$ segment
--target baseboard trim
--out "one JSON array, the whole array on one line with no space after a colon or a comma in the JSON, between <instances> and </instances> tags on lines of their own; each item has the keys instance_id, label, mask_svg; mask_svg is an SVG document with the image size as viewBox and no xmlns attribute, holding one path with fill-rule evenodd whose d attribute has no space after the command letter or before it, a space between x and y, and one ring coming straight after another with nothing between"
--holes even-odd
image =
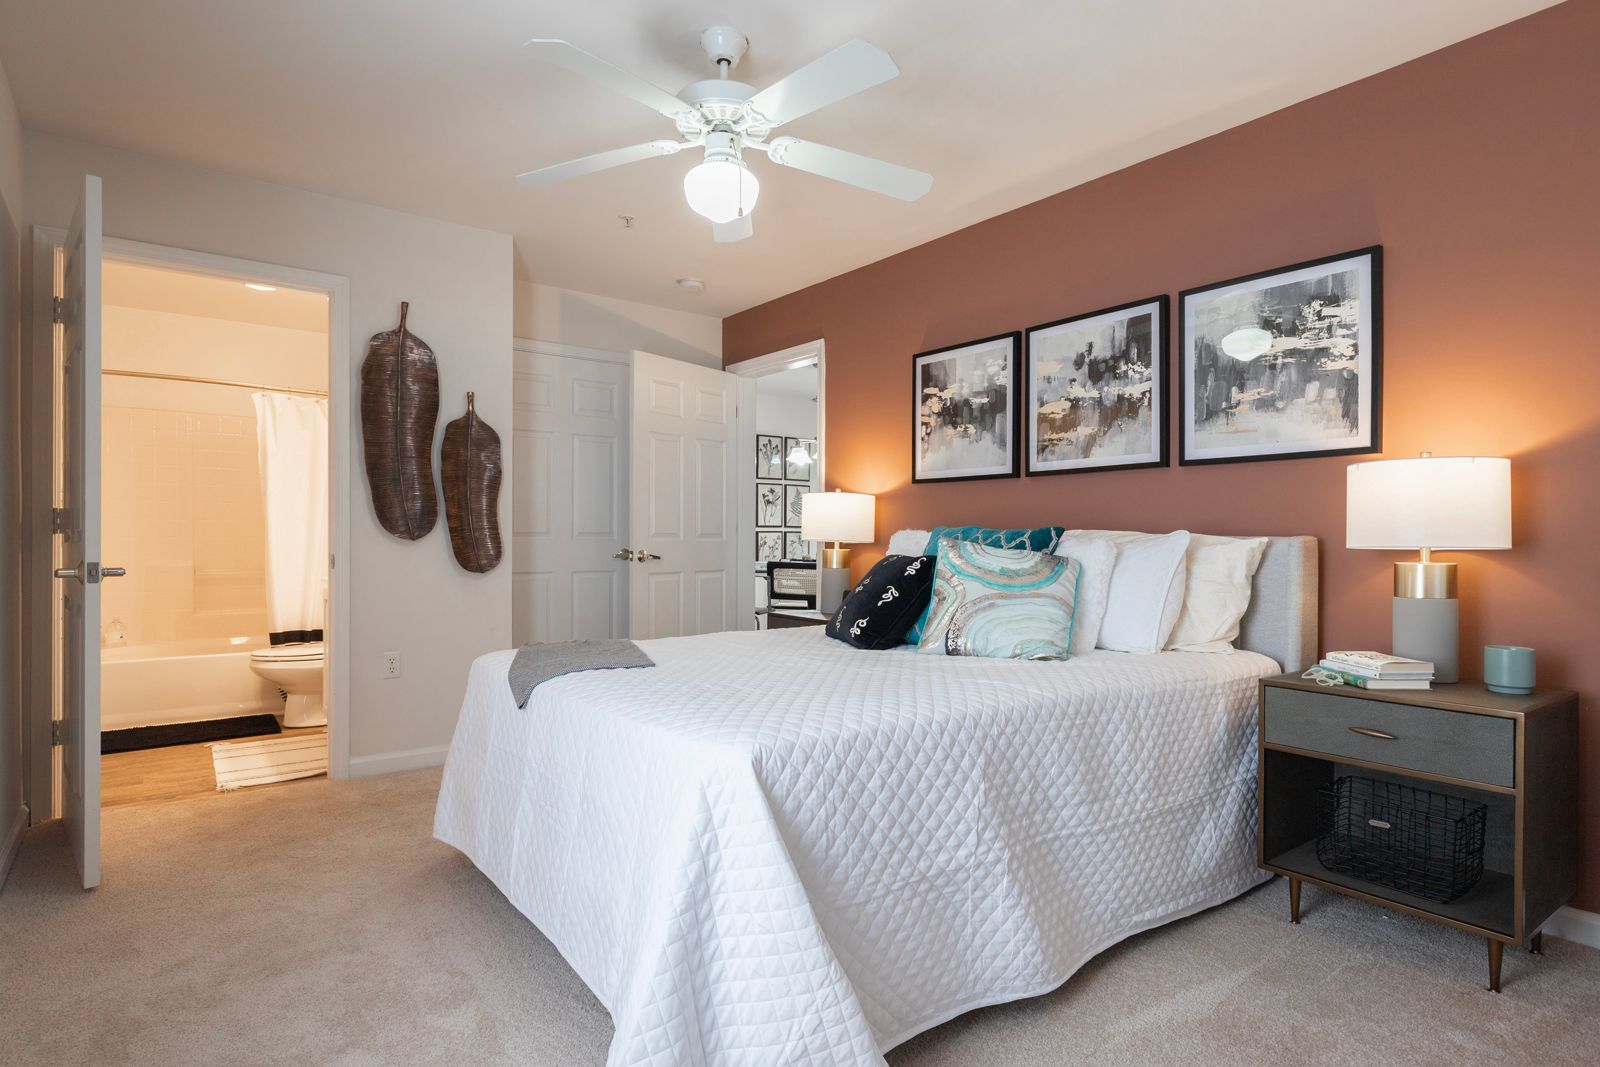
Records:
<instances>
[{"instance_id":1,"label":"baseboard trim","mask_svg":"<svg viewBox=\"0 0 1600 1067\"><path fill-rule=\"evenodd\" d=\"M443 765L448 751L448 745L367 756L352 756L349 760L349 773L351 777L364 777Z\"/></svg>"},{"instance_id":2,"label":"baseboard trim","mask_svg":"<svg viewBox=\"0 0 1600 1067\"><path fill-rule=\"evenodd\" d=\"M1564 905L1547 921L1543 928L1547 934L1600 950L1600 914Z\"/></svg>"},{"instance_id":3,"label":"baseboard trim","mask_svg":"<svg viewBox=\"0 0 1600 1067\"><path fill-rule=\"evenodd\" d=\"M4 840L0 844L0 892L4 889L8 876L19 851L22 838L26 825L26 809L19 806L16 811L11 825L7 830Z\"/></svg>"}]
</instances>

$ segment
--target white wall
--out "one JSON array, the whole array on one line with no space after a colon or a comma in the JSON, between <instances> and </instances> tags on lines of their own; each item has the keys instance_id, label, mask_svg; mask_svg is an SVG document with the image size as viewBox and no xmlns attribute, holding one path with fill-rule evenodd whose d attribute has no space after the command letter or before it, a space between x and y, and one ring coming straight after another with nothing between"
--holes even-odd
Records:
<instances>
[{"instance_id":1,"label":"white wall","mask_svg":"<svg viewBox=\"0 0 1600 1067\"><path fill-rule=\"evenodd\" d=\"M619 352L640 350L683 361L722 368L722 327L720 318L580 292L520 280L515 283L515 335L520 338Z\"/></svg>"},{"instance_id":2,"label":"white wall","mask_svg":"<svg viewBox=\"0 0 1600 1067\"><path fill-rule=\"evenodd\" d=\"M345 276L350 288L351 386L343 416L359 427L357 384L368 337L396 325L400 300L410 301L409 326L433 348L439 363L442 400L438 433L464 410L464 393L476 390L480 415L506 435L511 428L512 254L510 237L31 131L25 138L26 217L35 224L65 225L85 172L102 177L107 235ZM439 761L449 741L472 658L509 645L511 638L511 567L505 565L486 575L467 574L454 562L443 518L421 542L405 542L382 531L372 510L357 430L351 435L351 552L337 564L350 569L351 759L353 773L370 773ZM402 678L379 679L380 653L402 652ZM505 486L513 484L508 453ZM509 492L500 511L509 515Z\"/></svg>"},{"instance_id":3,"label":"white wall","mask_svg":"<svg viewBox=\"0 0 1600 1067\"><path fill-rule=\"evenodd\" d=\"M22 830L20 647L20 500L21 464L20 441L20 245L22 194L21 164L22 141L20 124L5 74L0 68L0 887L4 884Z\"/></svg>"}]
</instances>

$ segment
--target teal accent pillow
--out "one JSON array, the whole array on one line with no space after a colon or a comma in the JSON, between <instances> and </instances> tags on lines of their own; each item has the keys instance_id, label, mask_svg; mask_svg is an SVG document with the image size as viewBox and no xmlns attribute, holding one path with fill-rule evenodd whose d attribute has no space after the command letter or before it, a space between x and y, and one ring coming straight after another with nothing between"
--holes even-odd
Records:
<instances>
[{"instance_id":1,"label":"teal accent pillow","mask_svg":"<svg viewBox=\"0 0 1600 1067\"><path fill-rule=\"evenodd\" d=\"M1066 530L1063 526L1005 530L970 525L957 527L937 526L931 532L923 555L937 555L941 538L949 537L962 542L973 542L997 548L1030 550L1036 552L1053 553ZM907 634L907 642L916 645L920 643L931 609L931 603L930 608L924 611Z\"/></svg>"},{"instance_id":2,"label":"teal accent pillow","mask_svg":"<svg viewBox=\"0 0 1600 1067\"><path fill-rule=\"evenodd\" d=\"M1022 549L1004 549L946 538L940 542L929 615L918 653L1038 660L1069 659L1081 565L1070 558Z\"/></svg>"}]
</instances>

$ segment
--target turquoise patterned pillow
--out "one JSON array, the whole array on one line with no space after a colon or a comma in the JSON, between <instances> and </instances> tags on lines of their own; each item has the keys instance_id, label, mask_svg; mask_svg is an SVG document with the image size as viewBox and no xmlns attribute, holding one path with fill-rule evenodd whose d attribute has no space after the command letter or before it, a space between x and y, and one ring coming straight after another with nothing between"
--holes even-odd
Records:
<instances>
[{"instance_id":1,"label":"turquoise patterned pillow","mask_svg":"<svg viewBox=\"0 0 1600 1067\"><path fill-rule=\"evenodd\" d=\"M1063 526L1005 530L970 525L958 527L939 526L932 529L923 555L937 555L941 539L948 537L964 542L973 542L996 548L1021 549L1044 553L1053 553L1066 530ZM907 632L907 643L919 644L932 610L930 605Z\"/></svg>"},{"instance_id":2,"label":"turquoise patterned pillow","mask_svg":"<svg viewBox=\"0 0 1600 1067\"><path fill-rule=\"evenodd\" d=\"M919 653L1039 660L1066 660L1069 654L1081 566L1076 560L1024 549L1002 549L946 537L940 541L929 616L918 649Z\"/></svg>"},{"instance_id":3,"label":"turquoise patterned pillow","mask_svg":"<svg viewBox=\"0 0 1600 1067\"><path fill-rule=\"evenodd\" d=\"M1066 529L1062 526L1005 530L969 525L957 527L938 526L931 531L928 543L923 554L928 555L936 554L941 537L952 537L965 542L974 542L991 547L1011 549L1022 549L1045 553L1054 552Z\"/></svg>"}]
</instances>

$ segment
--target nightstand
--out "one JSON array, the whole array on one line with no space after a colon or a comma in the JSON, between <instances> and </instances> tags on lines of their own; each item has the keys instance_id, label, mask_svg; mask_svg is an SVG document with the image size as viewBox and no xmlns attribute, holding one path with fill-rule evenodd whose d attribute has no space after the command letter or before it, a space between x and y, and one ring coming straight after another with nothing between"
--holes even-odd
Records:
<instances>
[{"instance_id":1,"label":"nightstand","mask_svg":"<svg viewBox=\"0 0 1600 1067\"><path fill-rule=\"evenodd\" d=\"M765 611L765 629L773 629L825 625L830 617L818 611L798 608L778 608Z\"/></svg>"},{"instance_id":2,"label":"nightstand","mask_svg":"<svg viewBox=\"0 0 1600 1067\"><path fill-rule=\"evenodd\" d=\"M1503 946L1528 944L1534 954L1542 950L1541 926L1575 892L1577 868L1577 695L1569 691L1540 689L1527 696L1495 694L1478 682L1441 684L1424 691L1369 691L1355 687L1322 687L1291 674L1262 680L1259 705L1258 865L1289 878L1290 921L1299 923L1302 884L1307 883L1456 927L1486 939L1490 989L1499 992ZM1317 856L1320 794L1342 775L1355 775L1452 794L1486 805L1484 872L1477 884L1452 902L1440 903L1324 867Z\"/></svg>"}]
</instances>

